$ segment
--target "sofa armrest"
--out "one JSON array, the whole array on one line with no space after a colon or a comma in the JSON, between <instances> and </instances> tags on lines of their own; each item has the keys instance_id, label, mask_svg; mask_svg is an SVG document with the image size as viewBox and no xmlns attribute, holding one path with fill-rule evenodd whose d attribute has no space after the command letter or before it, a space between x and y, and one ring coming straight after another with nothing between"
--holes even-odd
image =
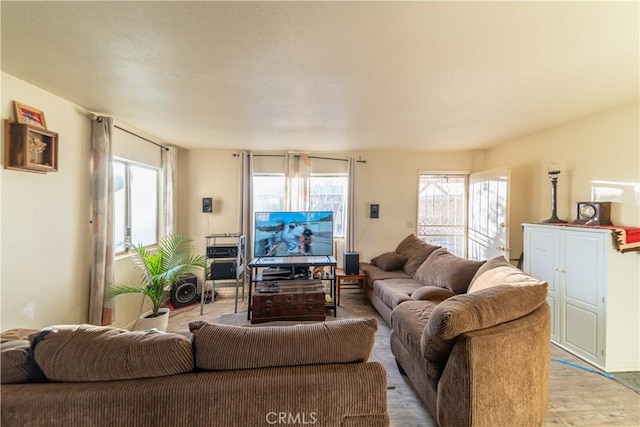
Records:
<instances>
[{"instance_id":1,"label":"sofa armrest","mask_svg":"<svg viewBox=\"0 0 640 427\"><path fill-rule=\"evenodd\" d=\"M549 304L545 303L533 312L519 319L488 328L462 334L458 338L450 354L438 385L438 412L437 417L439 425L542 425L546 412L549 395L550 331L550 311Z\"/></svg>"},{"instance_id":2,"label":"sofa armrest","mask_svg":"<svg viewBox=\"0 0 640 427\"><path fill-rule=\"evenodd\" d=\"M304 366L180 374L164 377L102 382L25 384L2 385L1 424L9 426L26 425L83 425L104 426L129 425L269 425L280 416L299 418L287 424L343 425L348 426L387 426L389 422L387 411L386 372L379 362Z\"/></svg>"}]
</instances>

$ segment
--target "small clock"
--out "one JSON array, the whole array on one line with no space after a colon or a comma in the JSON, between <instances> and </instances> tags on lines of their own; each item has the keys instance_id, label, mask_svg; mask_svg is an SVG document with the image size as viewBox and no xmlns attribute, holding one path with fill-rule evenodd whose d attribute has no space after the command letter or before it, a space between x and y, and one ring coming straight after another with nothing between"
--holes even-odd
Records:
<instances>
[{"instance_id":1,"label":"small clock","mask_svg":"<svg viewBox=\"0 0 640 427\"><path fill-rule=\"evenodd\" d=\"M611 202L576 202L576 208L577 214L576 218L573 222L574 224L595 225L612 225L610 218Z\"/></svg>"}]
</instances>

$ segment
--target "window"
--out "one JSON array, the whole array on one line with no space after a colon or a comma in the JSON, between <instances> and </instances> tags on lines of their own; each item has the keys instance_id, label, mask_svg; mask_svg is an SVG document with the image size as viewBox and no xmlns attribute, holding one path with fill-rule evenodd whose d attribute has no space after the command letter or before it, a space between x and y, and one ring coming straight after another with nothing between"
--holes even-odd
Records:
<instances>
[{"instance_id":1,"label":"window","mask_svg":"<svg viewBox=\"0 0 640 427\"><path fill-rule=\"evenodd\" d=\"M254 174L253 179L253 203L254 211L285 211L285 174Z\"/></svg>"},{"instance_id":2,"label":"window","mask_svg":"<svg viewBox=\"0 0 640 427\"><path fill-rule=\"evenodd\" d=\"M334 212L334 237L344 237L346 225L347 175L338 173L336 174L312 174L309 178L309 195L308 208L303 208L299 210L310 210L314 211L329 210ZM258 173L253 175L253 211L286 211L285 183L285 174L272 174Z\"/></svg>"},{"instance_id":3,"label":"window","mask_svg":"<svg viewBox=\"0 0 640 427\"><path fill-rule=\"evenodd\" d=\"M147 246L156 244L158 237L158 173L156 169L118 160L113 162L115 203L114 236L115 253L124 253L130 251L132 244Z\"/></svg>"},{"instance_id":4,"label":"window","mask_svg":"<svg viewBox=\"0 0 640 427\"><path fill-rule=\"evenodd\" d=\"M347 185L347 178L346 174L338 174L316 175L312 174L310 178L310 210L315 211L332 211L334 214L334 237L345 237L346 221Z\"/></svg>"},{"instance_id":5,"label":"window","mask_svg":"<svg viewBox=\"0 0 640 427\"><path fill-rule=\"evenodd\" d=\"M467 175L433 175L421 174L419 185L418 214L418 233L417 237L431 244L442 246L457 256L464 257L466 253L466 193Z\"/></svg>"}]
</instances>

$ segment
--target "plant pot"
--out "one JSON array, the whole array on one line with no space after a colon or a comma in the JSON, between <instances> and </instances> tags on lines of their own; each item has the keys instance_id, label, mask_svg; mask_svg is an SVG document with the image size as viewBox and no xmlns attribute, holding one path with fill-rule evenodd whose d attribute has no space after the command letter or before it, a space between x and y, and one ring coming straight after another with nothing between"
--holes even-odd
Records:
<instances>
[{"instance_id":1,"label":"plant pot","mask_svg":"<svg viewBox=\"0 0 640 427\"><path fill-rule=\"evenodd\" d=\"M155 317L149 317L152 316L153 311L149 311L142 314L139 320L138 326L137 330L145 330L154 328L163 331L167 331L169 318L170 308L159 308L159 316Z\"/></svg>"}]
</instances>

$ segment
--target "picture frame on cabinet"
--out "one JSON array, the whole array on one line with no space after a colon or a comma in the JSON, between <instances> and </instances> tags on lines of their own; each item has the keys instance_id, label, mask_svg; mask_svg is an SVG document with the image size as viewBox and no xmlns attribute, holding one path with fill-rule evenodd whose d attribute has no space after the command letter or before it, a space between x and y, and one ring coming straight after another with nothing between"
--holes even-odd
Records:
<instances>
[{"instance_id":1,"label":"picture frame on cabinet","mask_svg":"<svg viewBox=\"0 0 640 427\"><path fill-rule=\"evenodd\" d=\"M45 117L43 111L40 110L33 107L28 106L17 101L14 101L14 107L16 119L16 122L22 124L27 124L37 126L47 130Z\"/></svg>"}]
</instances>

